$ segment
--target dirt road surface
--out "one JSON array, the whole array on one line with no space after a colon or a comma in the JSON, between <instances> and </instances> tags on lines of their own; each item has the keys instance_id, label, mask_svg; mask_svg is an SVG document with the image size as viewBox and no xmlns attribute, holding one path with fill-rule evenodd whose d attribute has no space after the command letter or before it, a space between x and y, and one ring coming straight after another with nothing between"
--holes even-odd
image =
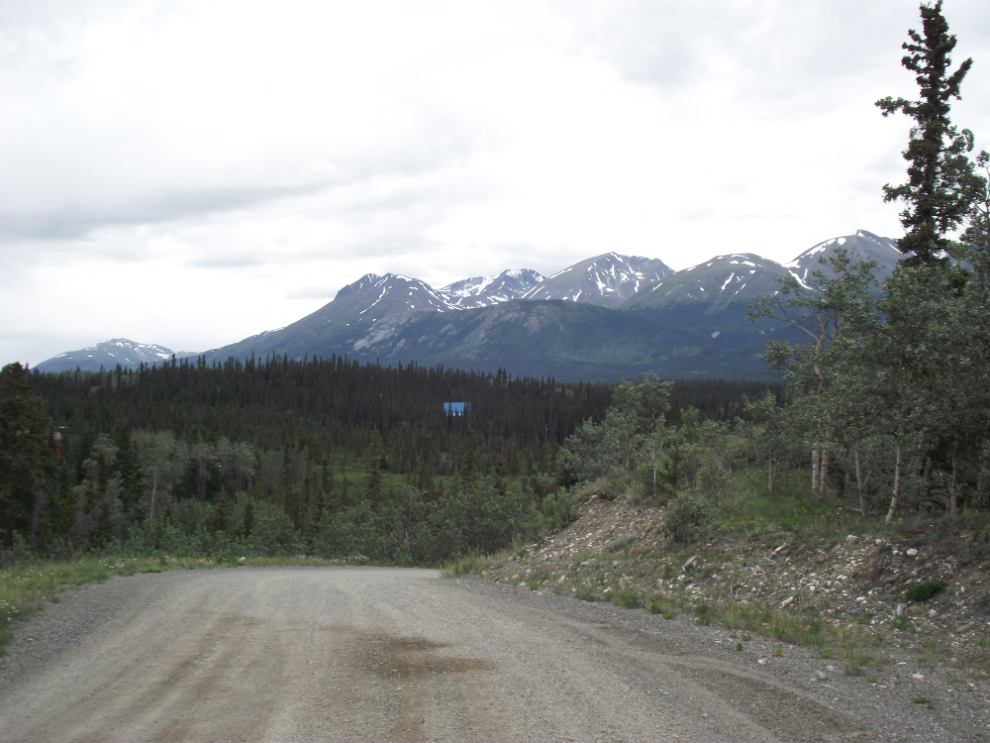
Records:
<instances>
[{"instance_id":1,"label":"dirt road surface","mask_svg":"<svg viewBox=\"0 0 990 743\"><path fill-rule=\"evenodd\" d=\"M638 611L641 627L608 621L618 610L467 581L444 580L431 570L341 567L337 568L227 569L135 576L72 592L30 621L0 668L0 738L4 741L334 741L403 740L563 741L868 740L887 736L873 719L843 709L822 695L787 683L749 660L745 663L700 648L695 635L673 632L674 623Z\"/></svg>"}]
</instances>

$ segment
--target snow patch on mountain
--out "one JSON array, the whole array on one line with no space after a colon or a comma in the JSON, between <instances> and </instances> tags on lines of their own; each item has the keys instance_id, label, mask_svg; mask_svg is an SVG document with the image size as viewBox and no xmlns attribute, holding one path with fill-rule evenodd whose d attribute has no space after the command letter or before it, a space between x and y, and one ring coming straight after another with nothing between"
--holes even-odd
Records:
<instances>
[{"instance_id":1,"label":"snow patch on mountain","mask_svg":"<svg viewBox=\"0 0 990 743\"><path fill-rule=\"evenodd\" d=\"M491 277L473 277L456 282L440 289L439 294L444 297L449 304L459 309L469 309L495 305L519 298L545 280L544 276L530 269L511 269Z\"/></svg>"},{"instance_id":2,"label":"snow patch on mountain","mask_svg":"<svg viewBox=\"0 0 990 743\"><path fill-rule=\"evenodd\" d=\"M645 286L650 285L661 278L674 272L660 260L631 256L625 256L610 252L571 266L555 274L523 295L522 299L541 300L558 299L614 307L634 296Z\"/></svg>"},{"instance_id":3,"label":"snow patch on mountain","mask_svg":"<svg viewBox=\"0 0 990 743\"><path fill-rule=\"evenodd\" d=\"M152 366L168 362L174 354L178 359L195 354L181 352L175 353L170 349L154 344L139 343L123 338L116 338L76 351L62 353L37 365L36 370L43 372L73 371L77 368L83 371L98 371L101 367L107 370L115 369L118 365L126 369L136 369L142 365Z\"/></svg>"}]
</instances>

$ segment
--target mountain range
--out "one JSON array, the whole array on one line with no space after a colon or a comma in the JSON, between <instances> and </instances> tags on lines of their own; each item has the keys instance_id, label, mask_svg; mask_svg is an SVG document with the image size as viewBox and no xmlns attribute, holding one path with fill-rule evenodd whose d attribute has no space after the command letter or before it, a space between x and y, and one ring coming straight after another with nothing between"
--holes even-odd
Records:
<instances>
[{"instance_id":1,"label":"mountain range","mask_svg":"<svg viewBox=\"0 0 990 743\"><path fill-rule=\"evenodd\" d=\"M666 377L759 378L768 373L758 356L765 341L787 332L778 322L748 320L749 302L777 291L777 280L790 274L806 286L821 262L841 246L856 260L875 260L879 279L889 275L901 256L894 240L862 231L822 242L783 265L750 253L724 255L676 272L658 260L610 253L583 261L547 277L528 269L506 271L492 278L473 277L436 290L419 279L393 274L368 274L340 290L333 300L315 312L283 328L268 331L202 354L175 354L179 356L203 355L210 362L277 354L295 358L336 356L386 364L413 362L495 372L499 368L516 375L552 376L560 380L614 380L651 372ZM170 350L117 339L82 351L62 354L36 366L44 372L160 363L171 358Z\"/></svg>"}]
</instances>

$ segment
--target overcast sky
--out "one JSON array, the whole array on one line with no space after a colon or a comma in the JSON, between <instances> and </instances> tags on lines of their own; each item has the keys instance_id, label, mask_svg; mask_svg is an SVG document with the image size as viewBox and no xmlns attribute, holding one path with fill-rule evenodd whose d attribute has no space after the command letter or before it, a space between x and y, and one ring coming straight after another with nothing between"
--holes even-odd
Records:
<instances>
[{"instance_id":1,"label":"overcast sky","mask_svg":"<svg viewBox=\"0 0 990 743\"><path fill-rule=\"evenodd\" d=\"M461 278L526 267L548 274L605 251L659 258L678 270L725 252L752 252L783 262L823 239L865 229L893 238L901 235L896 206L882 204L881 186L903 180L908 121L882 118L873 101L885 95L917 97L912 76L899 65L907 28L920 28L917 3L906 0L693 0L558 0L296 2L108 0L0 1L0 362L37 362L118 336L192 352L214 348L299 319L332 299L338 289L367 273L403 272L439 287ZM990 4L984 0L945 0L944 12L959 41L953 60L975 59L952 119L975 132L978 148L990 149Z\"/></svg>"}]
</instances>

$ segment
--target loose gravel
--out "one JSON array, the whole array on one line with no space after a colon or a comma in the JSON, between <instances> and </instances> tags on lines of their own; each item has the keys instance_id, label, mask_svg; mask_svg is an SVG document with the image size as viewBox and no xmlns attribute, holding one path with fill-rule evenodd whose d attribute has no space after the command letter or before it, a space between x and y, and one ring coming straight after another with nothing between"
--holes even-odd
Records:
<instances>
[{"instance_id":1,"label":"loose gravel","mask_svg":"<svg viewBox=\"0 0 990 743\"><path fill-rule=\"evenodd\" d=\"M917 670L905 665L899 681L884 688L844 674L806 651L755 637L740 650L728 631L652 614L471 579L444 580L430 570L338 567L334 568L245 568L138 575L76 590L16 627L16 638L0 661L0 739L7 741L76 740L246 740L259 741L354 740L681 740L985 740L988 732L987 700L981 695L911 677Z\"/></svg>"}]
</instances>

